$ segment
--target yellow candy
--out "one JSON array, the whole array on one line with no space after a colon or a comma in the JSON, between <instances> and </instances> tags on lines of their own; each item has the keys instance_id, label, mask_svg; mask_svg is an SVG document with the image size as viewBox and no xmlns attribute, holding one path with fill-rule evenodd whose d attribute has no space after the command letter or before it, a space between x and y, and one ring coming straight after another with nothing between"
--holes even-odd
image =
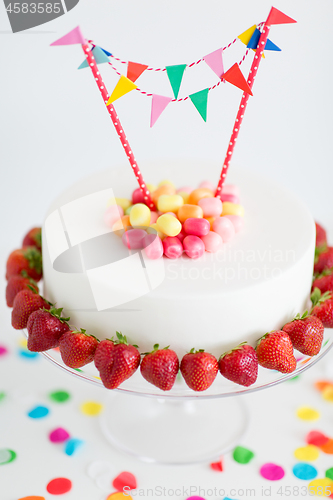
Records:
<instances>
[{"instance_id":1,"label":"yellow candy","mask_svg":"<svg viewBox=\"0 0 333 500\"><path fill-rule=\"evenodd\" d=\"M116 197L117 198L110 198L108 201L107 206L115 205L115 204L123 208L124 211L132 205L132 201L128 199L124 198L120 198Z\"/></svg>"},{"instance_id":2,"label":"yellow candy","mask_svg":"<svg viewBox=\"0 0 333 500\"><path fill-rule=\"evenodd\" d=\"M244 215L244 209L242 205L229 202L223 202L223 205L222 216L229 215L245 216Z\"/></svg>"},{"instance_id":3,"label":"yellow candy","mask_svg":"<svg viewBox=\"0 0 333 500\"><path fill-rule=\"evenodd\" d=\"M184 200L181 196L176 194L177 195L162 195L159 197L157 207L159 211L164 212L174 212L176 213L180 207L184 204Z\"/></svg>"},{"instance_id":4,"label":"yellow candy","mask_svg":"<svg viewBox=\"0 0 333 500\"><path fill-rule=\"evenodd\" d=\"M188 203L193 205L197 205L199 200L203 198L210 197L214 197L214 193L210 190L207 188L199 188L197 189L196 189L190 193Z\"/></svg>"},{"instance_id":5,"label":"yellow candy","mask_svg":"<svg viewBox=\"0 0 333 500\"><path fill-rule=\"evenodd\" d=\"M183 198L184 202L184 204L188 204L189 197L189 193L183 191L181 192L176 193L181 196Z\"/></svg>"},{"instance_id":6,"label":"yellow candy","mask_svg":"<svg viewBox=\"0 0 333 500\"><path fill-rule=\"evenodd\" d=\"M114 233L115 231L118 236L122 236L125 230L126 231L131 228L130 219L128 215L126 215L122 217L122 218L115 222L115 223L112 228L112 230Z\"/></svg>"},{"instance_id":7,"label":"yellow candy","mask_svg":"<svg viewBox=\"0 0 333 500\"><path fill-rule=\"evenodd\" d=\"M143 227L148 226L150 225L151 213L149 208L144 204L139 203L139 204L134 205L132 209L131 210L129 218L130 218L130 223L132 227Z\"/></svg>"},{"instance_id":8,"label":"yellow candy","mask_svg":"<svg viewBox=\"0 0 333 500\"><path fill-rule=\"evenodd\" d=\"M308 487L309 492L311 496L328 497L333 493L333 482L330 478L326 477L324 478L320 478L312 480L309 484Z\"/></svg>"},{"instance_id":9,"label":"yellow candy","mask_svg":"<svg viewBox=\"0 0 333 500\"><path fill-rule=\"evenodd\" d=\"M158 227L156 223L152 223L146 230L148 234L157 234L162 241L167 235L162 232L158 229Z\"/></svg>"},{"instance_id":10,"label":"yellow candy","mask_svg":"<svg viewBox=\"0 0 333 500\"><path fill-rule=\"evenodd\" d=\"M165 194L169 195L173 195L176 194L175 188L169 185L163 185L159 187L151 194L151 196L153 201L156 206L158 201L158 200L161 195Z\"/></svg>"},{"instance_id":11,"label":"yellow candy","mask_svg":"<svg viewBox=\"0 0 333 500\"><path fill-rule=\"evenodd\" d=\"M168 214L164 214L158 218L156 223L159 230L168 236L177 236L180 232L182 228L182 224L181 223L177 218L172 215Z\"/></svg>"},{"instance_id":12,"label":"yellow candy","mask_svg":"<svg viewBox=\"0 0 333 500\"><path fill-rule=\"evenodd\" d=\"M166 185L170 186L175 189L175 187L173 183L171 181L167 180L163 180L158 184L158 188L159 187Z\"/></svg>"},{"instance_id":13,"label":"yellow candy","mask_svg":"<svg viewBox=\"0 0 333 500\"><path fill-rule=\"evenodd\" d=\"M147 188L151 194L153 192L157 189L157 186L153 184L146 184Z\"/></svg>"},{"instance_id":14,"label":"yellow candy","mask_svg":"<svg viewBox=\"0 0 333 500\"><path fill-rule=\"evenodd\" d=\"M191 218L203 218L203 211L201 207L197 205L188 204L184 204L178 211L177 216L181 223L185 222L186 219Z\"/></svg>"}]
</instances>

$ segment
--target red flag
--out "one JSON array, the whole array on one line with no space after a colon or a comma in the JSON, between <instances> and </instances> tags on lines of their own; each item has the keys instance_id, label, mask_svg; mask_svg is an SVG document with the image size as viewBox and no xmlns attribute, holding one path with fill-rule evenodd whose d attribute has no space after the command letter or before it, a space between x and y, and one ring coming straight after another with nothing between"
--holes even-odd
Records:
<instances>
[{"instance_id":1,"label":"red flag","mask_svg":"<svg viewBox=\"0 0 333 500\"><path fill-rule=\"evenodd\" d=\"M148 65L145 65L133 62L128 62L127 74L127 78L134 82L138 79L141 74L148 68Z\"/></svg>"},{"instance_id":2,"label":"red flag","mask_svg":"<svg viewBox=\"0 0 333 500\"><path fill-rule=\"evenodd\" d=\"M239 88L252 96L253 94L238 65L238 63L235 63L227 72L223 74L221 78L225 80Z\"/></svg>"},{"instance_id":3,"label":"red flag","mask_svg":"<svg viewBox=\"0 0 333 500\"><path fill-rule=\"evenodd\" d=\"M273 7L272 7L266 22L267 25L288 24L286 23L295 23L298 22L283 13L277 9Z\"/></svg>"}]
</instances>

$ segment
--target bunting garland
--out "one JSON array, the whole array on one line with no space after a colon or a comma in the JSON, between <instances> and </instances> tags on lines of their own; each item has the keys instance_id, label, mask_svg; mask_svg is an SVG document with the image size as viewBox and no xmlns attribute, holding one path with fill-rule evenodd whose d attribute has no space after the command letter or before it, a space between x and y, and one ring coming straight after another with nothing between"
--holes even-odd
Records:
<instances>
[{"instance_id":1,"label":"bunting garland","mask_svg":"<svg viewBox=\"0 0 333 500\"><path fill-rule=\"evenodd\" d=\"M207 111L208 95L209 89L207 88L196 93L192 94L189 96L192 102L198 111L205 122L207 121Z\"/></svg>"},{"instance_id":2,"label":"bunting garland","mask_svg":"<svg viewBox=\"0 0 333 500\"><path fill-rule=\"evenodd\" d=\"M221 48L207 55L203 58L208 66L212 69L219 78L221 78L224 72L223 62L222 55L223 49Z\"/></svg>"},{"instance_id":3,"label":"bunting garland","mask_svg":"<svg viewBox=\"0 0 333 500\"><path fill-rule=\"evenodd\" d=\"M95 46L92 50L95 60L97 64L109 63L109 58L106 54L104 50L97 46ZM79 69L88 68L89 66L86 58L78 68Z\"/></svg>"},{"instance_id":4,"label":"bunting garland","mask_svg":"<svg viewBox=\"0 0 333 500\"><path fill-rule=\"evenodd\" d=\"M183 76L185 70L187 65L185 64L181 64L183 65L166 66L166 70L174 95L175 99L179 98L178 97L179 92Z\"/></svg>"},{"instance_id":5,"label":"bunting garland","mask_svg":"<svg viewBox=\"0 0 333 500\"><path fill-rule=\"evenodd\" d=\"M152 127L170 102L172 101L172 98L155 94L153 94L152 99L151 112L151 116L150 127Z\"/></svg>"},{"instance_id":6,"label":"bunting garland","mask_svg":"<svg viewBox=\"0 0 333 500\"><path fill-rule=\"evenodd\" d=\"M107 106L108 105L112 103L119 98L137 88L137 86L129 79L123 75L122 75L118 81L118 82L111 95L107 102Z\"/></svg>"},{"instance_id":7,"label":"bunting garland","mask_svg":"<svg viewBox=\"0 0 333 500\"><path fill-rule=\"evenodd\" d=\"M131 80L133 82L135 82L148 67L148 65L145 65L133 62L129 61L131 62L128 62L127 74L127 78Z\"/></svg>"}]
</instances>

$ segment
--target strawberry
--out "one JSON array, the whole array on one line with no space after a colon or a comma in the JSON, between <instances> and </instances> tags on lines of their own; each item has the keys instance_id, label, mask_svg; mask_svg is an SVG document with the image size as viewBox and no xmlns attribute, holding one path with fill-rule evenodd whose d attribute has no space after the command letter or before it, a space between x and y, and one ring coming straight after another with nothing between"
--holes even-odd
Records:
<instances>
[{"instance_id":1,"label":"strawberry","mask_svg":"<svg viewBox=\"0 0 333 500\"><path fill-rule=\"evenodd\" d=\"M323 250L327 248L327 236L326 231L320 224L316 222L315 224L316 226L316 248L322 248Z\"/></svg>"},{"instance_id":2,"label":"strawberry","mask_svg":"<svg viewBox=\"0 0 333 500\"><path fill-rule=\"evenodd\" d=\"M226 378L236 383L247 387L256 382L258 373L258 363L257 354L254 348L245 342L240 344L235 348L228 352L222 354L219 360L219 369L221 374Z\"/></svg>"},{"instance_id":3,"label":"strawberry","mask_svg":"<svg viewBox=\"0 0 333 500\"><path fill-rule=\"evenodd\" d=\"M218 372L218 363L216 359L213 355L202 350L197 351L193 348L190 352L183 357L181 362L180 369L187 385L194 391L204 391L210 387L215 379Z\"/></svg>"},{"instance_id":4,"label":"strawberry","mask_svg":"<svg viewBox=\"0 0 333 500\"><path fill-rule=\"evenodd\" d=\"M281 330L276 330L266 334L257 342L256 350L259 364L265 368L277 370L283 373L290 373L294 371L296 367L296 360L293 353L293 346L289 336L287 333Z\"/></svg>"},{"instance_id":5,"label":"strawberry","mask_svg":"<svg viewBox=\"0 0 333 500\"><path fill-rule=\"evenodd\" d=\"M20 275L13 276L9 278L6 289L6 301L8 307L12 307L15 297L20 291L28 289L33 290L38 294L39 290L37 284L34 280L27 275L26 271L23 270Z\"/></svg>"},{"instance_id":6,"label":"strawberry","mask_svg":"<svg viewBox=\"0 0 333 500\"><path fill-rule=\"evenodd\" d=\"M313 292L311 296L311 300L313 304L313 308L311 312L312 315L315 316L321 320L325 328L333 328L333 298L331 292L325 292L323 295L317 287Z\"/></svg>"},{"instance_id":7,"label":"strawberry","mask_svg":"<svg viewBox=\"0 0 333 500\"><path fill-rule=\"evenodd\" d=\"M323 293L328 292L326 291L333 292L333 268L330 269L324 270L321 274L317 276L313 283L312 288L313 291L316 287L317 288Z\"/></svg>"},{"instance_id":8,"label":"strawberry","mask_svg":"<svg viewBox=\"0 0 333 500\"><path fill-rule=\"evenodd\" d=\"M94 336L86 334L86 330L81 329L80 331L75 330L65 332L61 337L59 343L59 348L63 362L68 366L72 368L79 368L93 361L96 350L99 342Z\"/></svg>"},{"instance_id":9,"label":"strawberry","mask_svg":"<svg viewBox=\"0 0 333 500\"><path fill-rule=\"evenodd\" d=\"M27 346L30 351L37 352L41 352L58 347L60 337L70 329L67 322L71 318L61 318L62 308L56 309L52 307L50 310L42 309L33 312L29 317L27 326L28 334L28 339Z\"/></svg>"},{"instance_id":10,"label":"strawberry","mask_svg":"<svg viewBox=\"0 0 333 500\"><path fill-rule=\"evenodd\" d=\"M118 332L116 332L117 338L115 341L107 339L100 342L96 350L94 359L95 365L100 374L101 379L105 387L109 389L115 389L123 382L133 375L139 366L141 357L139 351L137 350L137 346L129 345L125 336Z\"/></svg>"},{"instance_id":11,"label":"strawberry","mask_svg":"<svg viewBox=\"0 0 333 500\"><path fill-rule=\"evenodd\" d=\"M39 250L41 250L42 243L41 240L41 229L40 227L36 227L32 229L25 235L22 244L23 247L34 246Z\"/></svg>"},{"instance_id":12,"label":"strawberry","mask_svg":"<svg viewBox=\"0 0 333 500\"><path fill-rule=\"evenodd\" d=\"M152 352L146 353L141 363L140 369L143 377L149 382L164 391L168 391L171 390L175 382L179 369L179 361L176 353L167 347L163 349L159 349L159 345L155 344Z\"/></svg>"},{"instance_id":13,"label":"strawberry","mask_svg":"<svg viewBox=\"0 0 333 500\"><path fill-rule=\"evenodd\" d=\"M40 280L42 276L42 259L40 251L35 247L26 247L13 251L9 256L7 261L6 270L6 279L8 280L11 276L18 275L24 270L25 270L29 277L30 277L36 281Z\"/></svg>"},{"instance_id":14,"label":"strawberry","mask_svg":"<svg viewBox=\"0 0 333 500\"><path fill-rule=\"evenodd\" d=\"M320 351L322 345L324 333L324 327L320 319L311 315L310 316L307 311L301 316L298 314L293 321L286 324L283 329L289 336L294 348L305 355L312 356L317 355Z\"/></svg>"},{"instance_id":15,"label":"strawberry","mask_svg":"<svg viewBox=\"0 0 333 500\"><path fill-rule=\"evenodd\" d=\"M315 274L319 273L319 274L323 272L324 270L329 269L333 267L333 247L327 247L327 249L323 251L316 251L314 268L314 272Z\"/></svg>"},{"instance_id":16,"label":"strawberry","mask_svg":"<svg viewBox=\"0 0 333 500\"><path fill-rule=\"evenodd\" d=\"M35 311L44 308L50 310L51 304L42 297L36 293L31 290L21 290L16 296L13 303L12 318L12 324L13 328L17 329L21 329L26 328L28 321L30 315Z\"/></svg>"}]
</instances>

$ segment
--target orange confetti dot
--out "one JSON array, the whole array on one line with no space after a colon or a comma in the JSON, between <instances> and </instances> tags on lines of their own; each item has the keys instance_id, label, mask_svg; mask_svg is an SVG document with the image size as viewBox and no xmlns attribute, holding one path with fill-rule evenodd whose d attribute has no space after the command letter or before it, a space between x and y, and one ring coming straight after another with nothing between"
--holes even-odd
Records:
<instances>
[{"instance_id":1,"label":"orange confetti dot","mask_svg":"<svg viewBox=\"0 0 333 500\"><path fill-rule=\"evenodd\" d=\"M106 500L122 500L126 498L128 500L133 500L131 496L126 492L126 493L121 492L117 492L109 495Z\"/></svg>"},{"instance_id":2,"label":"orange confetti dot","mask_svg":"<svg viewBox=\"0 0 333 500\"><path fill-rule=\"evenodd\" d=\"M315 387L319 392L322 392L326 387L331 386L333 387L333 383L331 381L325 380L320 380L314 383Z\"/></svg>"},{"instance_id":3,"label":"orange confetti dot","mask_svg":"<svg viewBox=\"0 0 333 500\"><path fill-rule=\"evenodd\" d=\"M326 443L320 446L320 448L324 453L329 454L333 454L333 439L329 439Z\"/></svg>"},{"instance_id":4,"label":"orange confetti dot","mask_svg":"<svg viewBox=\"0 0 333 500\"><path fill-rule=\"evenodd\" d=\"M23 497L17 500L45 500L45 497L37 496L25 496L27 497Z\"/></svg>"},{"instance_id":5,"label":"orange confetti dot","mask_svg":"<svg viewBox=\"0 0 333 500\"><path fill-rule=\"evenodd\" d=\"M333 402L333 385L327 385L322 392L322 396L326 401Z\"/></svg>"}]
</instances>

